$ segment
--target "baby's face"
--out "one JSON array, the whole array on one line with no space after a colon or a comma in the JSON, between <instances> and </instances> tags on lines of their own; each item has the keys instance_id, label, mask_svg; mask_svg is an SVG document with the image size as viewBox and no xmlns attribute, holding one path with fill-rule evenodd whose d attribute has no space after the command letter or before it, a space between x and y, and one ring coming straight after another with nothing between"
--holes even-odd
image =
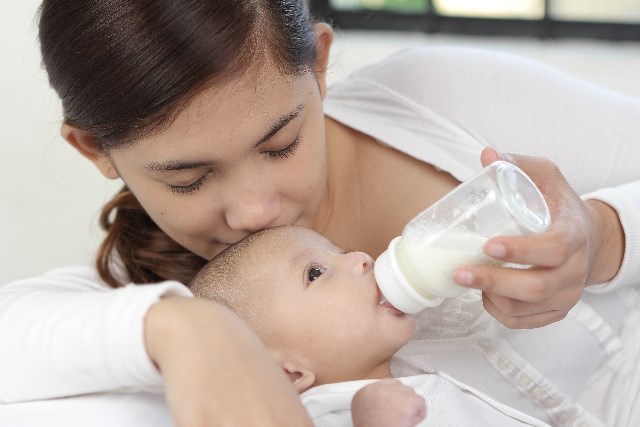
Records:
<instances>
[{"instance_id":1,"label":"baby's face","mask_svg":"<svg viewBox=\"0 0 640 427\"><path fill-rule=\"evenodd\" d=\"M264 265L262 289L268 293L269 308L266 322L276 341L285 346L296 349L314 364L316 374L321 382L333 382L366 377L370 369L379 363L385 363L413 334L415 326L412 318L388 306L380 305L381 295L373 273L373 259L363 252L344 252L329 241L312 230L296 227L284 227L279 230L274 238L265 243L258 256L265 259L252 259L253 266Z\"/></svg>"}]
</instances>

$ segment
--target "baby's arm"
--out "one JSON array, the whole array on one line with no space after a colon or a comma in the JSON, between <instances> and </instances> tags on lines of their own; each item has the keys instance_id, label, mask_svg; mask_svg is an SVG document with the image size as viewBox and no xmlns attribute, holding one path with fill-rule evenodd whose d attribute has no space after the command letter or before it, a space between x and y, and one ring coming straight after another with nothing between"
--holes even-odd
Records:
<instances>
[{"instance_id":1,"label":"baby's arm","mask_svg":"<svg viewBox=\"0 0 640 427\"><path fill-rule=\"evenodd\" d=\"M351 404L352 419L354 427L366 426L371 427L414 427L426 418L427 411L425 399L417 394L412 388L395 379L384 379L364 387L355 394Z\"/></svg>"}]
</instances>

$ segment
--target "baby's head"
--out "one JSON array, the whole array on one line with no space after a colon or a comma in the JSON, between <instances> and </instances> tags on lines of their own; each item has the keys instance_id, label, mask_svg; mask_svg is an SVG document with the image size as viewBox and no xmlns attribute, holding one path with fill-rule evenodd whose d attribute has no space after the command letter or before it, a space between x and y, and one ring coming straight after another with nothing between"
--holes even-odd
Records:
<instances>
[{"instance_id":1,"label":"baby's head","mask_svg":"<svg viewBox=\"0 0 640 427\"><path fill-rule=\"evenodd\" d=\"M219 302L229 307L248 323L264 341L292 380L300 393L313 385L368 378L380 378L389 375L389 362L392 355L412 337L415 326L411 318L386 305L380 305L381 296L373 274L373 259L360 251L345 253L321 235L307 228L292 226L284 226L264 230L247 237L222 253L204 267L190 284L194 295Z\"/></svg>"}]
</instances>

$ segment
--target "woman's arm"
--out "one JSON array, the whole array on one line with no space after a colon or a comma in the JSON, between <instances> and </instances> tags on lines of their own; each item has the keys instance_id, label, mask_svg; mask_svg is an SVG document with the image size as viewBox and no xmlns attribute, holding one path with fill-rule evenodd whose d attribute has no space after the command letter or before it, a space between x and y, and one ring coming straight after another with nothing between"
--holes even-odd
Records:
<instances>
[{"instance_id":1,"label":"woman's arm","mask_svg":"<svg viewBox=\"0 0 640 427\"><path fill-rule=\"evenodd\" d=\"M601 269L595 266L588 281L590 285L587 289L589 292L598 293L606 292L626 286L640 286L640 224L640 180L620 186L602 189L582 196L583 200L596 206L605 207L607 222L601 222L606 245L599 252L599 261L610 259L607 255L615 253L617 247L622 249L622 259L615 258L605 267ZM623 235L621 238L618 233L621 224Z\"/></svg>"},{"instance_id":2,"label":"woman's arm","mask_svg":"<svg viewBox=\"0 0 640 427\"><path fill-rule=\"evenodd\" d=\"M85 265L57 269L40 276L0 286L0 380L0 402L7 403L55 398L103 391L160 388L163 380L149 359L144 346L144 316L151 306L164 296L190 296L188 289L177 282L168 282L151 286L128 286L117 289L110 289L102 285L92 267Z\"/></svg>"},{"instance_id":3,"label":"woman's arm","mask_svg":"<svg viewBox=\"0 0 640 427\"><path fill-rule=\"evenodd\" d=\"M160 389L164 385L171 411L179 426L196 419L202 425L236 419L240 425L253 424L283 425L289 423L304 425L309 421L292 388L260 343L244 325L219 307L192 299L187 288L176 282L109 289L102 286L91 268L86 266L59 269L39 277L0 286L0 404L110 391ZM211 408L225 407L213 415ZM230 397L240 399L231 405Z\"/></svg>"},{"instance_id":4,"label":"woman's arm","mask_svg":"<svg viewBox=\"0 0 640 427\"><path fill-rule=\"evenodd\" d=\"M152 360L157 364L164 378L167 402L177 426L235 425L294 426L312 425L290 381L272 359L266 347L242 321L229 310L213 302L200 299L166 298L153 306L146 317L145 336L147 347Z\"/></svg>"},{"instance_id":5,"label":"woman's arm","mask_svg":"<svg viewBox=\"0 0 640 427\"><path fill-rule=\"evenodd\" d=\"M603 188L640 180L640 169L636 165L636 159L640 157L640 100L596 86L564 72L520 56L487 50L448 47L413 49L396 53L386 61L363 68L344 81L335 83L328 94L328 112L339 119L348 112L349 124L366 133L373 129L376 137L398 149L447 171L460 180L468 178L479 169L478 155L483 147L491 146L504 153L521 153L549 158L560 168L569 183L579 194ZM362 109L367 109L368 116L358 121Z\"/></svg>"}]
</instances>

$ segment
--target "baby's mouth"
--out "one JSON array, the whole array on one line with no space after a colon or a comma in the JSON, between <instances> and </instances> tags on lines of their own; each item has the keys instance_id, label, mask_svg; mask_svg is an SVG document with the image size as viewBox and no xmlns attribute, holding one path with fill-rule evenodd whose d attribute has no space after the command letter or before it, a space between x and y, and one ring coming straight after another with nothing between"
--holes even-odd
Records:
<instances>
[{"instance_id":1,"label":"baby's mouth","mask_svg":"<svg viewBox=\"0 0 640 427\"><path fill-rule=\"evenodd\" d=\"M378 297L378 305L386 309L390 313L395 315L402 316L406 314L395 307L386 299L380 290L380 289L376 282L377 293Z\"/></svg>"}]
</instances>

